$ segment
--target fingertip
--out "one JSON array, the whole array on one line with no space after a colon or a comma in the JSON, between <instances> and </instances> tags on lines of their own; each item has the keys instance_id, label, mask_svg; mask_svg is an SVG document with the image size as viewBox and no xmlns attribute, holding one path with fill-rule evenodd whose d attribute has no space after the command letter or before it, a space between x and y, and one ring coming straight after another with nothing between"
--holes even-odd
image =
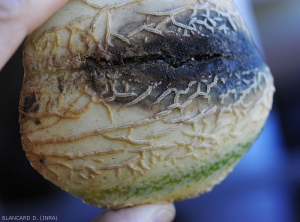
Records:
<instances>
[{"instance_id":1,"label":"fingertip","mask_svg":"<svg viewBox=\"0 0 300 222\"><path fill-rule=\"evenodd\" d=\"M0 71L4 65L14 52L21 43L27 34L31 32L39 26L49 18L53 14L69 0L0 0L0 49L2 50L0 56Z\"/></svg>"},{"instance_id":2,"label":"fingertip","mask_svg":"<svg viewBox=\"0 0 300 222\"><path fill-rule=\"evenodd\" d=\"M29 33L31 32L43 23L52 15L61 8L64 4L68 2L70 0L53 0L49 1L49 0L45 1L35 0L26 0L27 2L26 8L27 12L27 14L26 12L27 18L25 22L28 22L25 24L27 27L27 32ZM36 18L38 17L39 19Z\"/></svg>"},{"instance_id":3,"label":"fingertip","mask_svg":"<svg viewBox=\"0 0 300 222\"><path fill-rule=\"evenodd\" d=\"M69 0L47 0L43 1L37 0L0 0L0 25L8 24L11 26L17 26L25 30L26 34L30 33L49 18L53 14L65 4Z\"/></svg>"},{"instance_id":4,"label":"fingertip","mask_svg":"<svg viewBox=\"0 0 300 222\"><path fill-rule=\"evenodd\" d=\"M116 210L112 210L104 212L103 214L93 220L93 222L113 222L117 221L132 222L172 222L175 217L175 208L173 203L163 203L159 204L151 204L143 205Z\"/></svg>"},{"instance_id":5,"label":"fingertip","mask_svg":"<svg viewBox=\"0 0 300 222\"><path fill-rule=\"evenodd\" d=\"M0 3L0 20L10 20L16 18L21 11L21 9L24 3L24 0L1 0Z\"/></svg>"}]
</instances>

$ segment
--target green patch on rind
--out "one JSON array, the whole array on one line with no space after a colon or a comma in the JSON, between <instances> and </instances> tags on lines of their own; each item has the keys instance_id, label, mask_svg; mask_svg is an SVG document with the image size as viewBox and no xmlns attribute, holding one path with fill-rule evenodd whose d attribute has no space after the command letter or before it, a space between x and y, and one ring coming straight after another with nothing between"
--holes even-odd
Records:
<instances>
[{"instance_id":1,"label":"green patch on rind","mask_svg":"<svg viewBox=\"0 0 300 222\"><path fill-rule=\"evenodd\" d=\"M126 206L127 202L135 205L131 199L140 200L145 203L150 202L156 196L168 196L170 200L183 199L178 196L178 194L184 194L184 189L187 189L190 185L204 181L220 170L226 169L229 171L245 153L249 149L253 142L249 142L245 144L240 144L231 152L226 154L212 163L208 163L199 167L195 165L190 166L190 169L182 170L172 174L168 173L158 178L150 180L150 179L143 183L135 184L128 186L111 188L98 191L91 193L73 192L74 195L82 197L87 203L98 205L105 207L114 207L113 204L117 207ZM160 201L167 201L163 197ZM217 181L213 186L220 181Z\"/></svg>"}]
</instances>

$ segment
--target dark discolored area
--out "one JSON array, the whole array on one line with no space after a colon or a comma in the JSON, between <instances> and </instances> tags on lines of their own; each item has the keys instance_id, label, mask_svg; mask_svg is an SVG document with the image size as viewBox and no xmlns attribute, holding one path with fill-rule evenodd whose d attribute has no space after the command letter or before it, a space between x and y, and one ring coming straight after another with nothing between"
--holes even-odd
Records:
<instances>
[{"instance_id":1,"label":"dark discolored area","mask_svg":"<svg viewBox=\"0 0 300 222\"><path fill-rule=\"evenodd\" d=\"M34 121L36 125L40 125L41 123L40 119L37 119Z\"/></svg>"},{"instance_id":2,"label":"dark discolored area","mask_svg":"<svg viewBox=\"0 0 300 222\"><path fill-rule=\"evenodd\" d=\"M39 160L39 162L43 164L47 163L47 159L45 157L41 157Z\"/></svg>"},{"instance_id":3,"label":"dark discolored area","mask_svg":"<svg viewBox=\"0 0 300 222\"><path fill-rule=\"evenodd\" d=\"M212 33L206 36L196 35L189 37L179 36L168 34L161 36L152 36L146 44L142 43L133 45L119 46L108 49L109 59L103 59L103 57L88 57L81 68L87 73L87 79L88 83L95 92L100 94L105 98L109 98L114 94L110 82L114 82L114 89L119 92L124 92L124 87L122 83L127 82L136 94L139 95L145 92L149 86L157 84L155 88L147 98L141 101L140 105L148 106L157 100L160 95L168 89L185 90L191 81L201 82L201 91L206 93L207 85L213 82L216 76L218 79L217 86L212 88L210 94L212 103L218 103L220 95L225 93L229 90L236 89L236 98L230 98L226 101L230 103L239 98L241 92L246 89L253 83L254 79L257 75L257 70L264 68L264 63L261 56L249 36L242 30L235 32L231 32L227 35L222 32ZM124 104L131 101L136 97L128 97L124 98L116 98L113 102ZM248 72L247 75L242 75L243 72ZM191 90L191 94L196 90L196 88ZM184 96L188 97L189 93Z\"/></svg>"},{"instance_id":4,"label":"dark discolored area","mask_svg":"<svg viewBox=\"0 0 300 222\"><path fill-rule=\"evenodd\" d=\"M64 86L61 79L59 77L58 82L58 88L60 93L62 93L64 90Z\"/></svg>"},{"instance_id":5,"label":"dark discolored area","mask_svg":"<svg viewBox=\"0 0 300 222\"><path fill-rule=\"evenodd\" d=\"M25 113L32 112L37 112L39 109L39 104L36 104L37 100L36 96L34 93L30 95L25 97L24 99L23 110Z\"/></svg>"}]
</instances>

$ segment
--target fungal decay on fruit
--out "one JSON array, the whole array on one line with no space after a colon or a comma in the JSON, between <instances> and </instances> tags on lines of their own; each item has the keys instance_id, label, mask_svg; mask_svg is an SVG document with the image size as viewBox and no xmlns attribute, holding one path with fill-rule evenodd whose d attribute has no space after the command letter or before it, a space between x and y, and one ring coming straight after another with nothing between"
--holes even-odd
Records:
<instances>
[{"instance_id":1,"label":"fungal decay on fruit","mask_svg":"<svg viewBox=\"0 0 300 222\"><path fill-rule=\"evenodd\" d=\"M270 71L253 45L251 38L241 17L230 0L223 0L218 4L212 0L173 1L160 7L147 0L129 0L106 4L97 0L71 0L56 16L62 16L60 25L54 17L29 37L25 44L24 59L25 76L20 104L20 119L23 149L34 168L52 182L91 203L107 207L129 206L131 198L123 193L138 193L149 185L148 189L157 192L154 196L158 202L165 195L169 202L202 193L223 179L257 136L271 108L274 86ZM184 194L168 191L164 195L158 186L169 181L177 181L178 190L185 190ZM106 203L113 193L121 196L115 198L120 202ZM66 16L62 13L76 5L76 9ZM193 179L198 188L192 193ZM147 197L139 197L146 203ZM153 185L157 179L160 185Z\"/></svg>"},{"instance_id":2,"label":"fungal decay on fruit","mask_svg":"<svg viewBox=\"0 0 300 222\"><path fill-rule=\"evenodd\" d=\"M119 169L126 168L141 173L151 168L151 165L159 161L170 162L179 159L191 157L196 158L203 152L197 150L204 150L214 149L218 145L218 141L214 135L220 130L225 128L229 130L228 136L233 138L237 137L240 133L239 129L246 128L251 122L259 120L248 117L248 120L243 120L243 127L239 121L242 117L249 116L249 113L257 107L263 105L266 110L270 109L268 104L261 104L259 100L255 103L244 104L242 98L235 103L221 109L214 106L204 108L192 116L188 115L188 110L195 100L200 97L208 97L209 94L199 92L199 86L191 83L185 92L181 91L177 92L173 95L174 103L170 105L165 115L162 111L155 114L154 117L125 124L116 124L112 127L100 128L74 135L65 136L61 138L51 138L39 140L27 140L27 154L34 156L39 154L34 151L34 145L40 145L45 146L53 144L75 143L93 137L99 137L103 139L115 141L121 141L126 144L118 149L114 148L114 150L71 155L60 153L52 154L47 152L45 155L50 157L49 161L50 165L45 164L44 168L52 171L58 166L66 168L71 172L79 172L88 169L89 174L101 173L101 171L110 169L120 173ZM118 164L108 164L102 161L100 166L96 168L91 168L83 162L81 166L75 169L71 167L72 161L92 155L97 156L102 156L114 154L119 152L122 153L126 152L138 154ZM159 121L164 121L165 129L154 133L143 138L133 138L129 135L113 136L114 132L130 127L130 131L138 131L145 126L155 125ZM155 143L151 140L154 138L160 138L177 132L178 124L190 125L193 127L188 131L178 131L187 138L186 141L177 140L172 144ZM215 123L215 127L209 129L205 123L206 121L211 122L212 115L216 115ZM187 106L179 103L180 97L185 94L189 94ZM100 106L96 99L90 94L90 100L89 105L84 107ZM230 122L222 120L223 115L233 114L234 118ZM162 156L158 157L154 151L169 150ZM86 112L87 108L71 111L77 113ZM167 92L157 100L157 104L166 97ZM264 93L271 93L270 88L266 88ZM30 119L35 120L34 114L30 114ZM54 107L49 110L59 110L59 107ZM45 113L44 116L50 117L51 113ZM112 116L116 113L120 111L112 111ZM168 117L173 113L177 113L172 117ZM42 114L37 114L40 119ZM149 157L147 164L144 162ZM62 114L58 119L63 118ZM26 131L22 133L26 136ZM55 161L50 160L55 157ZM55 116L56 112L51 114ZM60 161L65 162L62 165ZM193 84L196 87L192 88ZM254 87L253 90L258 90ZM130 145L130 148L125 146Z\"/></svg>"},{"instance_id":3,"label":"fungal decay on fruit","mask_svg":"<svg viewBox=\"0 0 300 222\"><path fill-rule=\"evenodd\" d=\"M74 41L81 41L87 50L91 49L93 44L97 45L102 49L115 46L112 42L119 40L123 43L128 44L135 43L135 36L142 32L148 32L151 36L155 35L163 36L168 33L189 37L196 34L206 36L210 33L223 32L228 35L229 32L236 31L240 28L246 30L239 13L233 8L232 4L224 4L221 6L207 2L184 6L164 11L149 12L145 11L140 11L137 6L133 11L135 14L144 15L144 24L130 29L125 33L121 30L122 34L117 32L113 32L111 25L112 14L118 12L122 7L142 1L135 0L131 1L122 1L119 3L103 6L87 1L81 0L95 10L95 15L90 15L82 16L73 20L67 24L57 26L45 31L36 39L32 39L32 43L35 49L39 51L48 51L53 54L61 48L67 48L70 52L76 52L74 46L79 44L73 44ZM98 20L104 20L105 28L104 41L98 39L95 32L99 25ZM69 33L69 37L67 41L60 41L60 31L65 30ZM89 23L89 28L87 29L81 27L82 23ZM49 35L53 37L54 41L50 42L48 39ZM182 22L175 20L181 18ZM189 21L185 21L187 17Z\"/></svg>"}]
</instances>

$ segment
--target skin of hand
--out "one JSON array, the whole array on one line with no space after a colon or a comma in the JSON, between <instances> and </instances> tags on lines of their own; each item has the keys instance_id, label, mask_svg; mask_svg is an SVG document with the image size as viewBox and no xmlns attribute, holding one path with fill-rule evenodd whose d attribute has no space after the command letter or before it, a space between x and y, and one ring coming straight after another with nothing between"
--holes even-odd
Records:
<instances>
[{"instance_id":1,"label":"skin of hand","mask_svg":"<svg viewBox=\"0 0 300 222\"><path fill-rule=\"evenodd\" d=\"M175 209L174 205L170 203L164 203L166 204L161 203L163 204L154 204L142 205L129 208L125 208L113 211L107 211L105 212L101 215L93 220L92 222L117 222L115 221L122 222L172 222L175 216Z\"/></svg>"},{"instance_id":2,"label":"skin of hand","mask_svg":"<svg viewBox=\"0 0 300 222\"><path fill-rule=\"evenodd\" d=\"M42 0L44 1L36 0L0 0L0 47L1 51L0 58L0 71L7 61L12 55L20 44L24 39L27 34L31 32L40 25L48 18L69 0Z\"/></svg>"},{"instance_id":3,"label":"skin of hand","mask_svg":"<svg viewBox=\"0 0 300 222\"><path fill-rule=\"evenodd\" d=\"M0 56L0 71L27 35L44 22L54 13L65 4L69 0L0 0L0 47L1 51ZM173 220L175 216L175 206L171 203L166 203L164 204L152 204L139 206L111 211L107 211L92 221L97 222L113 222L117 221L128 222L169 222Z\"/></svg>"}]
</instances>

